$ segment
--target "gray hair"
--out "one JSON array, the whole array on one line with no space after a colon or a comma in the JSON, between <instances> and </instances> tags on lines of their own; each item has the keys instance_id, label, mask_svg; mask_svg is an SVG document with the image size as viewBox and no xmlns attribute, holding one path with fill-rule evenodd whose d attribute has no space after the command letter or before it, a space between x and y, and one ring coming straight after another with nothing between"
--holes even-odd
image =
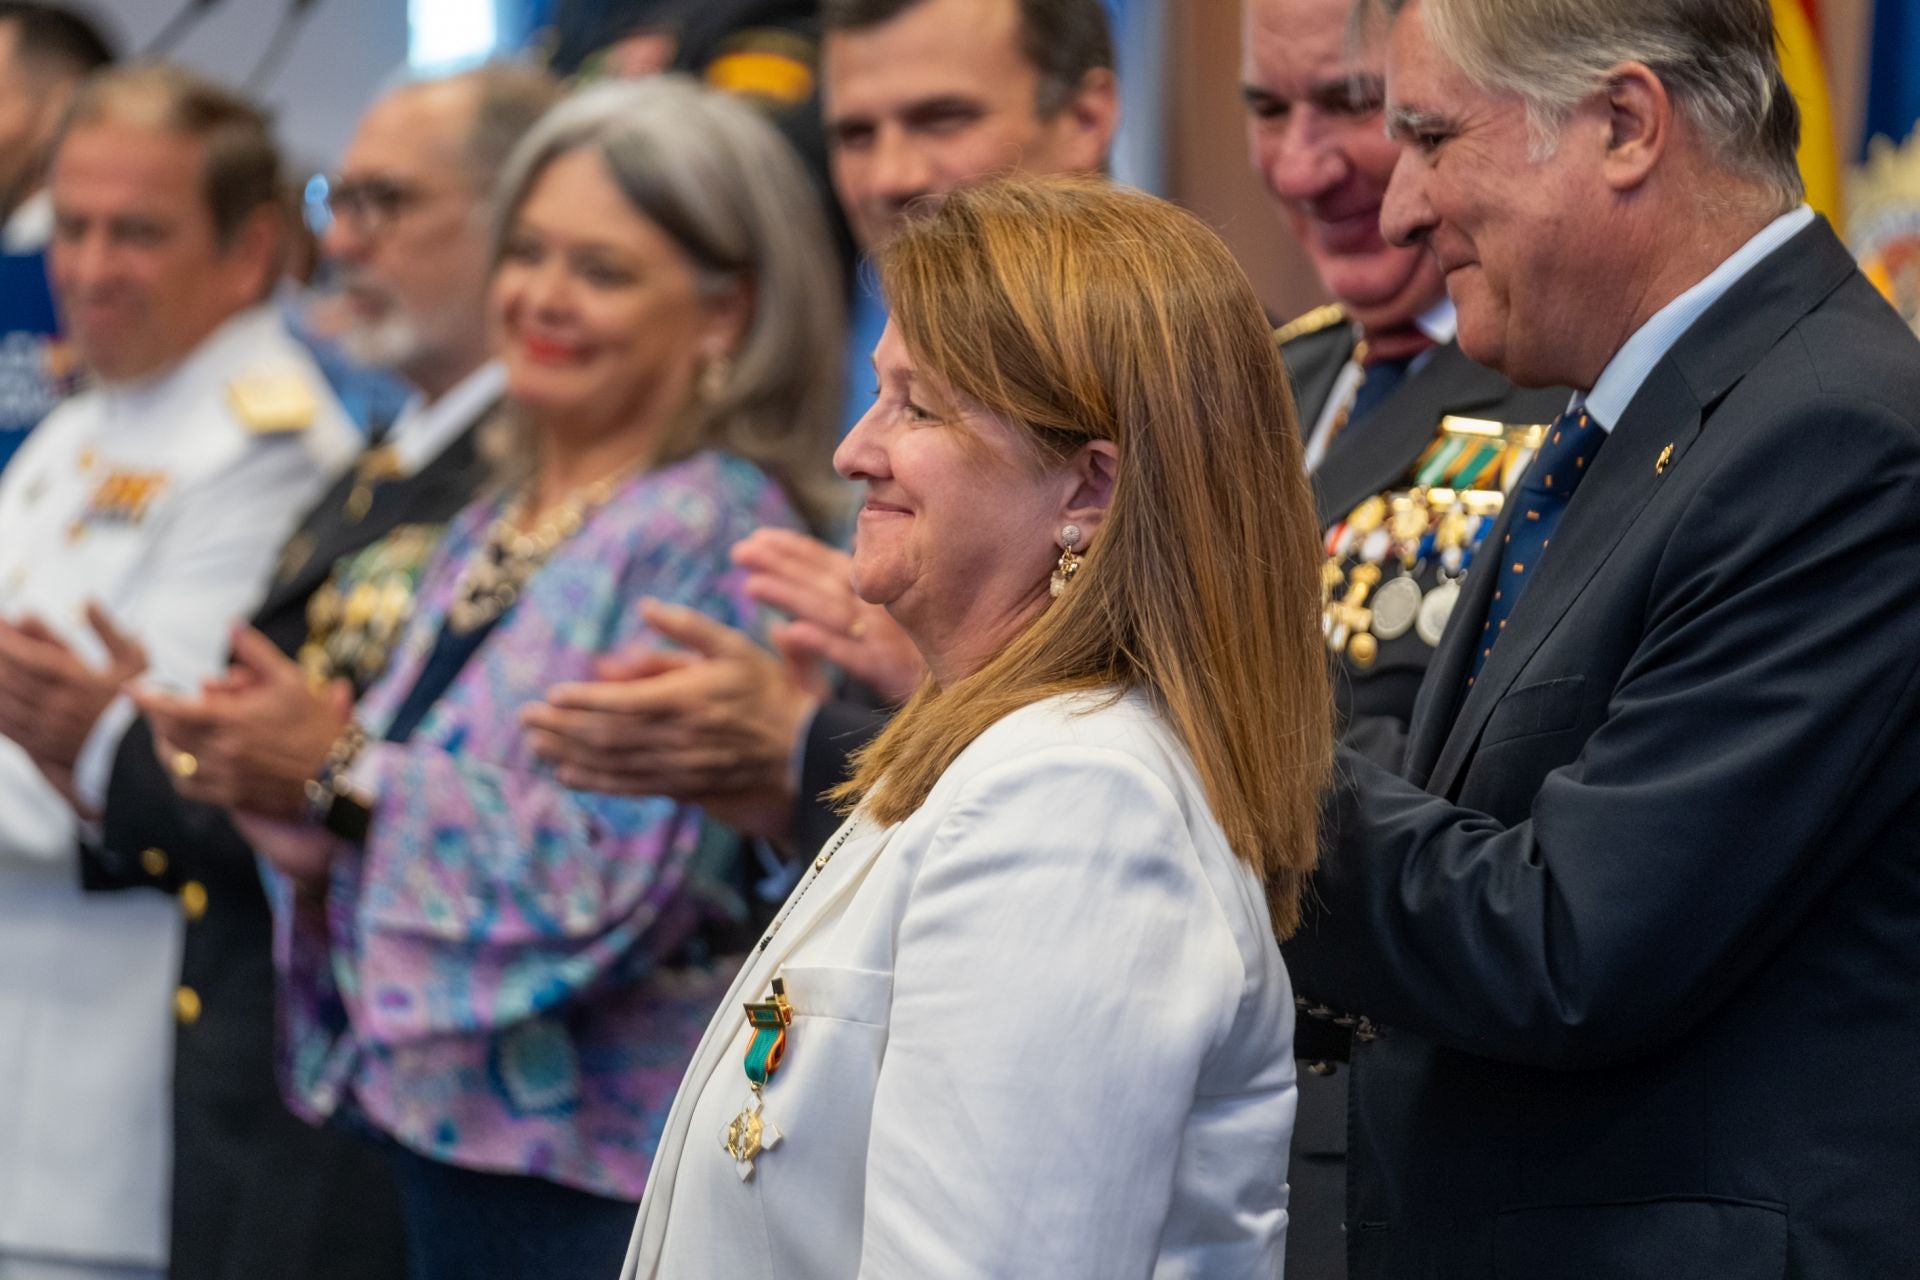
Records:
<instances>
[{"instance_id":1,"label":"gray hair","mask_svg":"<svg viewBox=\"0 0 1920 1280\"><path fill-rule=\"evenodd\" d=\"M846 491L829 466L839 426L845 321L834 253L818 195L788 144L755 107L678 75L591 86L559 104L536 125L509 158L496 193L495 263L511 223L540 175L559 157L587 149L597 154L634 210L665 233L686 256L705 290L716 293L744 283L752 300L751 318L724 385L696 398L674 438L681 452L713 447L750 460L776 479L816 532L830 528L843 512Z\"/></svg>"},{"instance_id":2,"label":"gray hair","mask_svg":"<svg viewBox=\"0 0 1920 1280\"><path fill-rule=\"evenodd\" d=\"M1642 62L1659 77L1676 106L1727 170L1765 187L1783 209L1801 202L1805 191L1796 158L1801 117L1778 62L1775 28L1768 0L1423 0L1423 17L1436 49L1482 90L1518 96L1526 107L1537 159L1551 154L1557 137L1578 104L1602 86L1610 69L1624 62ZM1377 0L1390 21L1413 0Z\"/></svg>"}]
</instances>

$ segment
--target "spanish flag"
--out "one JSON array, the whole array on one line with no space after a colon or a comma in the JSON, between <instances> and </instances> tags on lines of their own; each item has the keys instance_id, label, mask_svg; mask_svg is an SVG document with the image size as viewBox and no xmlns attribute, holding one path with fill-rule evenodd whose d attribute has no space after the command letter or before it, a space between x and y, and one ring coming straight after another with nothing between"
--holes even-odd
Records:
<instances>
[{"instance_id":1,"label":"spanish flag","mask_svg":"<svg viewBox=\"0 0 1920 1280\"><path fill-rule=\"evenodd\" d=\"M1840 150L1834 122L1819 20L1818 0L1771 0L1784 76L1799 105L1802 120L1798 160L1810 204L1838 226L1843 225Z\"/></svg>"}]
</instances>

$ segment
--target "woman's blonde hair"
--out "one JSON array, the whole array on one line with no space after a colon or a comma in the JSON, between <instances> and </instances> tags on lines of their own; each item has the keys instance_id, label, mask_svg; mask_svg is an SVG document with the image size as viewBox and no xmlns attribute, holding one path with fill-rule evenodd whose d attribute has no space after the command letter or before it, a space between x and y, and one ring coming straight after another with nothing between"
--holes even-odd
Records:
<instances>
[{"instance_id":1,"label":"woman's blonde hair","mask_svg":"<svg viewBox=\"0 0 1920 1280\"><path fill-rule=\"evenodd\" d=\"M1332 765L1331 699L1319 630L1318 538L1287 377L1252 287L1219 239L1196 218L1163 201L1091 179L1008 179L952 193L936 213L903 229L878 256L892 316L914 361L967 401L1023 430L1039 460L1064 461L1090 439L1112 440L1120 453L1111 503L1077 577L1031 626L977 672L942 689L928 681L857 760L855 777L835 794L892 823L916 810L957 755L988 727L1019 708L1061 693L1119 687L1149 690L1188 748L1228 843L1264 878L1278 934L1298 927L1301 895L1316 858L1318 802Z\"/></svg>"}]
</instances>

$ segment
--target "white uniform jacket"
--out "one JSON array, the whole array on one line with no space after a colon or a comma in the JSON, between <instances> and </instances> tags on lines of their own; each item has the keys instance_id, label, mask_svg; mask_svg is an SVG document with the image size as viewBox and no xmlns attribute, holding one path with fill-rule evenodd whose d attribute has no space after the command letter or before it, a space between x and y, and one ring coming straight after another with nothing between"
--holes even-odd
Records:
<instances>
[{"instance_id":1,"label":"white uniform jacket","mask_svg":"<svg viewBox=\"0 0 1920 1280\"><path fill-rule=\"evenodd\" d=\"M1080 1280L1274 1277L1280 1269L1286 1220L1286 1158L1294 1112L1293 1003L1259 882L1227 847L1186 751L1143 694L1053 699L1008 716L964 750L914 816L884 831L857 815L808 871L711 1024L669 1116L640 1214L624 1276L686 1280ZM794 1013L783 1062L764 1091L761 1115L780 1140L757 1156L747 1179L722 1142L729 1121L751 1098L742 1062L750 1037L741 1002L767 999L774 976L783 976Z\"/></svg>"},{"instance_id":2,"label":"white uniform jacket","mask_svg":"<svg viewBox=\"0 0 1920 1280\"><path fill-rule=\"evenodd\" d=\"M93 599L148 649L151 680L189 686L223 667L230 624L252 611L282 540L357 448L357 436L311 360L269 308L234 316L171 371L144 382L88 389L62 405L37 428L0 479L0 615L38 615L93 662L103 658L82 611ZM140 893L83 896L79 886L76 818L20 748L0 737L0 1255L11 1251L157 1265L166 1262L171 1046L180 928L174 899ZM97 723L76 769L80 789L98 798L131 709L122 698ZM235 391L293 404L292 418L311 417L304 429L260 431L236 407Z\"/></svg>"}]
</instances>

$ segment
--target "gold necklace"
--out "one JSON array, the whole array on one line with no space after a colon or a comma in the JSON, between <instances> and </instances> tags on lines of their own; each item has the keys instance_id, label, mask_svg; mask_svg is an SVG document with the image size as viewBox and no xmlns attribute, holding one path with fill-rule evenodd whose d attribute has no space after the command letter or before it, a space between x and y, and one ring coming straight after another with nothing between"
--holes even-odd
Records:
<instances>
[{"instance_id":1,"label":"gold necklace","mask_svg":"<svg viewBox=\"0 0 1920 1280\"><path fill-rule=\"evenodd\" d=\"M590 513L610 500L627 469L578 489L550 511L530 530L521 528L532 496L524 490L490 526L479 548L463 568L448 615L448 623L457 634L467 634L498 619L553 551L579 531Z\"/></svg>"},{"instance_id":2,"label":"gold necklace","mask_svg":"<svg viewBox=\"0 0 1920 1280\"><path fill-rule=\"evenodd\" d=\"M827 865L859 826L859 820L857 816L850 819L837 838L814 860L811 876L802 882L781 913L768 928L756 947L756 951L764 951L771 942L774 936L786 922L807 892L820 877Z\"/></svg>"}]
</instances>

